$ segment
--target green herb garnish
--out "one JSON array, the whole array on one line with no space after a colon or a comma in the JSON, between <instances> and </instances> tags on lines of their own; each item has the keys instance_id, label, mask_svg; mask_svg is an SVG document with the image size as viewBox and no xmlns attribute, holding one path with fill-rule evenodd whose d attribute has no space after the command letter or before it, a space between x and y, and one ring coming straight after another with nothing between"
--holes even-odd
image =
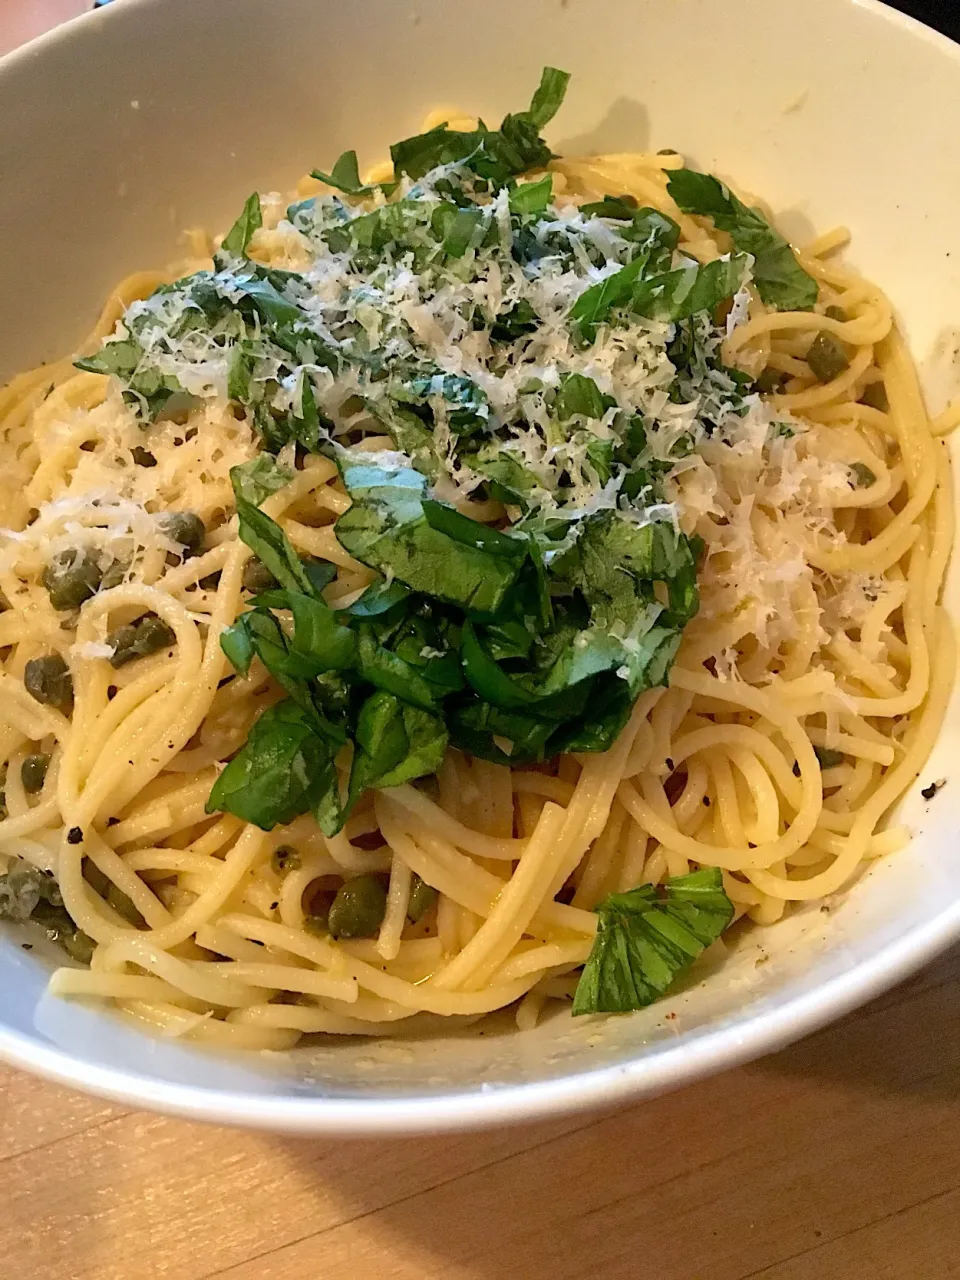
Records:
<instances>
[{"instance_id":1,"label":"green herb garnish","mask_svg":"<svg viewBox=\"0 0 960 1280\"><path fill-rule=\"evenodd\" d=\"M240 537L255 555L243 577L248 607L221 636L222 649L239 673L261 662L285 696L262 717L214 787L210 803L266 828L311 811L326 833L338 831L362 792L434 773L448 744L498 763L540 762L564 751L604 751L615 741L640 691L666 682L685 627L697 611L698 541L679 532L667 485L674 467L708 437L737 427L753 384L720 361L719 309L749 280L749 252L769 266L776 258L770 227L753 219L751 242L729 257L700 266L678 253L680 227L662 213L612 192L576 211L557 203L552 175L534 176L554 155L540 134L561 104L569 76L547 67L527 109L465 133L440 126L393 145L393 180L363 185L353 150L314 174L340 191L296 202L286 211L307 265L291 272L252 261L246 253L263 216L258 197L251 195L210 270L194 273L131 305L114 337L80 366L118 377L127 401L142 421L208 400L227 400L258 434L263 452L232 472ZM352 503L333 526L340 545L377 576L357 601L336 611L327 603L334 568L301 558L261 504L293 478L275 456L293 454L335 458ZM356 446L370 433L390 437L386 453L369 454ZM464 515L470 499L488 503L489 524Z\"/></svg>"},{"instance_id":2,"label":"green herb garnish","mask_svg":"<svg viewBox=\"0 0 960 1280\"><path fill-rule=\"evenodd\" d=\"M671 878L660 888L648 885L607 897L596 909L599 917L597 937L578 984L573 1005L573 1015L593 1013L620 1013L642 1008L656 1001L707 947L719 938L733 918L734 908L723 888L722 872L715 868L706 868L687 875Z\"/></svg>"},{"instance_id":3,"label":"green herb garnish","mask_svg":"<svg viewBox=\"0 0 960 1280\"><path fill-rule=\"evenodd\" d=\"M667 189L683 213L710 217L717 228L729 233L738 249L754 256L753 278L763 301L780 310L809 310L818 298L818 284L800 265L791 247L758 211L745 205L718 178L686 169L671 172Z\"/></svg>"},{"instance_id":4,"label":"green herb garnish","mask_svg":"<svg viewBox=\"0 0 960 1280\"><path fill-rule=\"evenodd\" d=\"M259 194L254 192L248 199L240 216L222 241L221 251L238 256L244 256L254 232L262 226L262 212Z\"/></svg>"}]
</instances>

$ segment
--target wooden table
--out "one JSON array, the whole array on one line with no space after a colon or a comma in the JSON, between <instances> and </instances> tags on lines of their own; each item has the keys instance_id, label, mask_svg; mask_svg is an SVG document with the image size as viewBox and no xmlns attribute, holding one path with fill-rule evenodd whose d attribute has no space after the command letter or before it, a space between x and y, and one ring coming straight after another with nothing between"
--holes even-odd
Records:
<instances>
[{"instance_id":1,"label":"wooden table","mask_svg":"<svg viewBox=\"0 0 960 1280\"><path fill-rule=\"evenodd\" d=\"M333 1142L254 1135L131 1113L12 1072L0 1074L0 1273L10 1280L372 1280L581 1280L939 1280L960 1274L960 951L862 1011L779 1055L629 1110L489 1133L414 1140Z\"/></svg>"},{"instance_id":2,"label":"wooden table","mask_svg":"<svg viewBox=\"0 0 960 1280\"><path fill-rule=\"evenodd\" d=\"M0 1073L0 1277L7 1280L353 1280L465 1280L597 1277L666 1280L936 1280L960 1274L960 958L958 951L880 1001L784 1053L659 1100L619 1112L485 1134L386 1142L325 1142L251 1135L128 1112L8 1070ZM0 0L0 51L81 10L83 0Z\"/></svg>"}]
</instances>

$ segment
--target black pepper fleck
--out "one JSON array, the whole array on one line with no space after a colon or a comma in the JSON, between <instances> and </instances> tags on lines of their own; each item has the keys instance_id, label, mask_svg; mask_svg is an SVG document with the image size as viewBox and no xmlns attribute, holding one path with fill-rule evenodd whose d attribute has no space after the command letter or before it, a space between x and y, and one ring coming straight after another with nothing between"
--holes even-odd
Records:
<instances>
[{"instance_id":1,"label":"black pepper fleck","mask_svg":"<svg viewBox=\"0 0 960 1280\"><path fill-rule=\"evenodd\" d=\"M81 844L84 838L82 829L78 827L72 827L67 834L67 842L72 845Z\"/></svg>"},{"instance_id":2,"label":"black pepper fleck","mask_svg":"<svg viewBox=\"0 0 960 1280\"><path fill-rule=\"evenodd\" d=\"M33 944L26 942L20 944L22 949L26 951L29 951L33 949Z\"/></svg>"},{"instance_id":3,"label":"black pepper fleck","mask_svg":"<svg viewBox=\"0 0 960 1280\"><path fill-rule=\"evenodd\" d=\"M673 760L671 757L667 757L665 762L668 769L672 773L675 769L675 765Z\"/></svg>"},{"instance_id":4,"label":"black pepper fleck","mask_svg":"<svg viewBox=\"0 0 960 1280\"><path fill-rule=\"evenodd\" d=\"M921 789L921 795L926 800L932 800L937 793L946 785L946 779L939 779Z\"/></svg>"}]
</instances>

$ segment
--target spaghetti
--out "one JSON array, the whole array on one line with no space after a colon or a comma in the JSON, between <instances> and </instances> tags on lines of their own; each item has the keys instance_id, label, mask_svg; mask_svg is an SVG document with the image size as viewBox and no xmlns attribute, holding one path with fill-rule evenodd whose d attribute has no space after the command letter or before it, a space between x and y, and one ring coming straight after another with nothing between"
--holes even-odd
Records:
<instances>
[{"instance_id":1,"label":"spaghetti","mask_svg":"<svg viewBox=\"0 0 960 1280\"><path fill-rule=\"evenodd\" d=\"M250 548L239 538L229 471L259 456L255 424L223 397L206 397L144 431L113 381L62 360L18 377L1 394L4 520L0 580L7 606L0 616L0 752L7 768L0 856L55 876L68 917L94 943L88 968L61 967L51 979L54 993L102 999L168 1033L231 1047L286 1049L308 1033L377 1034L438 1019L472 1019L517 1002L519 1026L532 1026L546 1000L570 998L597 934L596 908L608 895L717 867L737 916L770 925L793 903L825 898L908 838L888 817L927 759L943 718L954 670L953 633L938 600L954 531L948 451L930 427L914 369L881 291L833 260L848 238L839 230L796 252L798 262L820 288L812 310L774 310L750 285L727 321L722 360L767 387L736 439L702 439L665 480L683 532L704 539L699 613L687 627L667 685L644 690L611 749L512 768L450 748L433 781L365 791L340 832L326 836L309 813L265 831L230 812L206 812L212 784L281 691L260 663L235 676L219 642L242 611ZM728 257L732 239L709 219L683 212L667 189L679 155L607 155L549 162L554 200L574 208L617 191L675 221L686 260L705 265ZM314 452L261 505L300 553L336 566L325 598L334 609L354 601L375 576L337 541L332 525L351 506L335 462ZM376 936L339 939L315 930L310 903L354 876L381 876L386 899ZM71 613L55 608L43 576L57 555L82 546L121 570ZM256 261L292 270L299 242L278 201L265 198L266 217L249 245ZM84 352L91 353L135 301L150 296L166 277L142 272L116 287ZM72 706L30 696L27 664L57 654L72 680ZM160 647L119 665L112 635L147 615L161 620ZM807 358L818 335L827 335L848 354L832 376L818 378ZM197 555L161 516L190 508L207 534ZM414 884L434 889L437 898L414 922L407 912ZM457 495L460 508L488 521L504 508ZM195 232L191 271L207 264L214 245ZM49 760L39 789L29 783L37 755ZM301 200L328 189L312 177L297 188Z\"/></svg>"}]
</instances>

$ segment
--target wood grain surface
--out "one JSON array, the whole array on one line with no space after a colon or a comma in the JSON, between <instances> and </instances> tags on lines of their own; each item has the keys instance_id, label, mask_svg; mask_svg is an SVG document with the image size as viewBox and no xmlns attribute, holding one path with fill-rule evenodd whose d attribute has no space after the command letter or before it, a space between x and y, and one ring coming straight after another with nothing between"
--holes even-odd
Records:
<instances>
[{"instance_id":1,"label":"wood grain surface","mask_svg":"<svg viewBox=\"0 0 960 1280\"><path fill-rule=\"evenodd\" d=\"M784 1053L631 1110L482 1134L389 1142L325 1142L248 1134L125 1111L15 1072L0 1070L0 1280L444 1280L618 1278L666 1280L942 1280L960 1273L960 951L889 995ZM0 52L86 7L81 0L0 0Z\"/></svg>"},{"instance_id":2,"label":"wood grain surface","mask_svg":"<svg viewBox=\"0 0 960 1280\"><path fill-rule=\"evenodd\" d=\"M937 1280L960 1275L960 952L955 952L878 1002L778 1055L632 1109L486 1133L412 1140L338 1142L281 1138L202 1126L122 1110L13 1072L0 1073L0 1275L6 1280L380 1280L572 1280L584 1277L677 1280Z\"/></svg>"}]
</instances>

